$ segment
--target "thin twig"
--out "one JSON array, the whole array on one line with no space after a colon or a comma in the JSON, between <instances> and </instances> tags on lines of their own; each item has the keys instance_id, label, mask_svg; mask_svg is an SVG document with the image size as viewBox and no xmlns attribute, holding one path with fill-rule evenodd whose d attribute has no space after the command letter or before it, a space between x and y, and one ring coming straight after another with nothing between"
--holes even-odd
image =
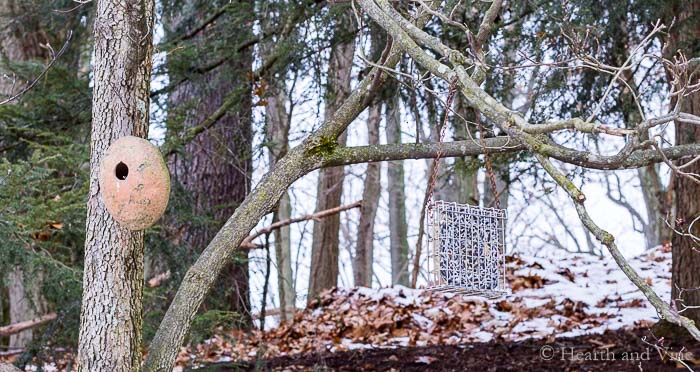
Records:
<instances>
[{"instance_id":1,"label":"thin twig","mask_svg":"<svg viewBox=\"0 0 700 372\"><path fill-rule=\"evenodd\" d=\"M57 53L53 55L51 61L41 73L28 85L19 92L12 96L0 102L0 106L6 104L19 98L33 88L53 66L60 57L64 54L68 47L70 41L72 37L72 31L69 31L67 35L66 39L61 49Z\"/></svg>"}]
</instances>

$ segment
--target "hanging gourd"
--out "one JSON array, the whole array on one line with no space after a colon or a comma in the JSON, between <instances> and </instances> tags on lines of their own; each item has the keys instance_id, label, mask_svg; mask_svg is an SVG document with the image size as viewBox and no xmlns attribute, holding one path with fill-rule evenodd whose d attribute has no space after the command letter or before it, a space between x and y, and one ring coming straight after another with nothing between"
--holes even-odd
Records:
<instances>
[{"instance_id":1,"label":"hanging gourd","mask_svg":"<svg viewBox=\"0 0 700 372\"><path fill-rule=\"evenodd\" d=\"M491 298L499 297L506 294L505 251L505 234L506 210L500 208L499 198L484 138L483 129L477 114L477 123L479 127L482 146L484 150L486 170L494 195L495 208L435 200L432 197L437 178L439 163L446 130L448 115L456 88L456 82L452 81L446 106L445 117L441 131L437 154L429 186L428 209L428 257L427 268L429 281L428 289L436 291L447 291Z\"/></svg>"},{"instance_id":2,"label":"hanging gourd","mask_svg":"<svg viewBox=\"0 0 700 372\"><path fill-rule=\"evenodd\" d=\"M121 226L130 230L142 230L154 224L162 215L167 207L170 191L170 180L168 169L158 148L145 139L132 136L125 136L111 144L101 162L99 172L99 183L101 192L107 211Z\"/></svg>"}]
</instances>

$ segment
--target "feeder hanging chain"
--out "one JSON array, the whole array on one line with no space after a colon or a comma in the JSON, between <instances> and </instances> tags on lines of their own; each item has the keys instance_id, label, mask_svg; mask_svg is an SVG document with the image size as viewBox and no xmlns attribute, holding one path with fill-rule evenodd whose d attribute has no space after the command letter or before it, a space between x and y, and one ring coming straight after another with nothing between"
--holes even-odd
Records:
<instances>
[{"instance_id":1,"label":"feeder hanging chain","mask_svg":"<svg viewBox=\"0 0 700 372\"><path fill-rule=\"evenodd\" d=\"M432 209L432 197L437 180L439 165L443 150L443 146L449 115L456 90L457 78L455 77L450 83L443 122L441 127L437 153L434 161L427 201L428 202L429 210ZM494 195L494 201L496 208L500 210L500 199L487 147L485 141L483 126L480 119L478 111L475 110L475 118L480 134L480 139L484 152L486 172Z\"/></svg>"},{"instance_id":2,"label":"feeder hanging chain","mask_svg":"<svg viewBox=\"0 0 700 372\"><path fill-rule=\"evenodd\" d=\"M500 210L500 200L498 192L494 174L493 172L489 154L488 153L488 149L485 142L485 137L482 123L479 116L479 112L475 109L474 110L476 123L477 123L480 134L480 139L484 152L486 172L489 179L492 190L493 190L495 207Z\"/></svg>"},{"instance_id":3,"label":"feeder hanging chain","mask_svg":"<svg viewBox=\"0 0 700 372\"><path fill-rule=\"evenodd\" d=\"M455 77L450 83L443 122L441 128L438 146L438 150L433 164L433 168L429 188L429 192L427 200L429 208L429 210L432 209L432 198L437 179L440 158L441 158L443 150L443 146L449 115L456 90L457 78Z\"/></svg>"}]
</instances>

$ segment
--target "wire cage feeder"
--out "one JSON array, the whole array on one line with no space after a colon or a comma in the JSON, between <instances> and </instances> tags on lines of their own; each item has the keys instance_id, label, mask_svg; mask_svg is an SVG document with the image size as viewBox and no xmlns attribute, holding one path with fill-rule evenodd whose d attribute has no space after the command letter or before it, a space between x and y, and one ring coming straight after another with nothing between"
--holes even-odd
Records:
<instances>
[{"instance_id":1,"label":"wire cage feeder","mask_svg":"<svg viewBox=\"0 0 700 372\"><path fill-rule=\"evenodd\" d=\"M489 298L496 298L507 294L505 264L505 231L506 211L502 209L484 207L437 200L430 202L428 217L428 290L452 292Z\"/></svg>"}]
</instances>

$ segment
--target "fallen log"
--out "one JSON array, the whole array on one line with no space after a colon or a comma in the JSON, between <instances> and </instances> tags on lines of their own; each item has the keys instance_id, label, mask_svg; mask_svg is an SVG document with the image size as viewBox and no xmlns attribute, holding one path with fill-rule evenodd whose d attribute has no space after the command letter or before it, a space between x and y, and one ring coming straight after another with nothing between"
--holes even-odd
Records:
<instances>
[{"instance_id":1,"label":"fallen log","mask_svg":"<svg viewBox=\"0 0 700 372\"><path fill-rule=\"evenodd\" d=\"M37 318L12 324L6 326L0 327L0 336L8 336L14 334L19 333L25 330L33 328L47 323L51 321L56 319L57 315L56 313L49 313Z\"/></svg>"}]
</instances>

